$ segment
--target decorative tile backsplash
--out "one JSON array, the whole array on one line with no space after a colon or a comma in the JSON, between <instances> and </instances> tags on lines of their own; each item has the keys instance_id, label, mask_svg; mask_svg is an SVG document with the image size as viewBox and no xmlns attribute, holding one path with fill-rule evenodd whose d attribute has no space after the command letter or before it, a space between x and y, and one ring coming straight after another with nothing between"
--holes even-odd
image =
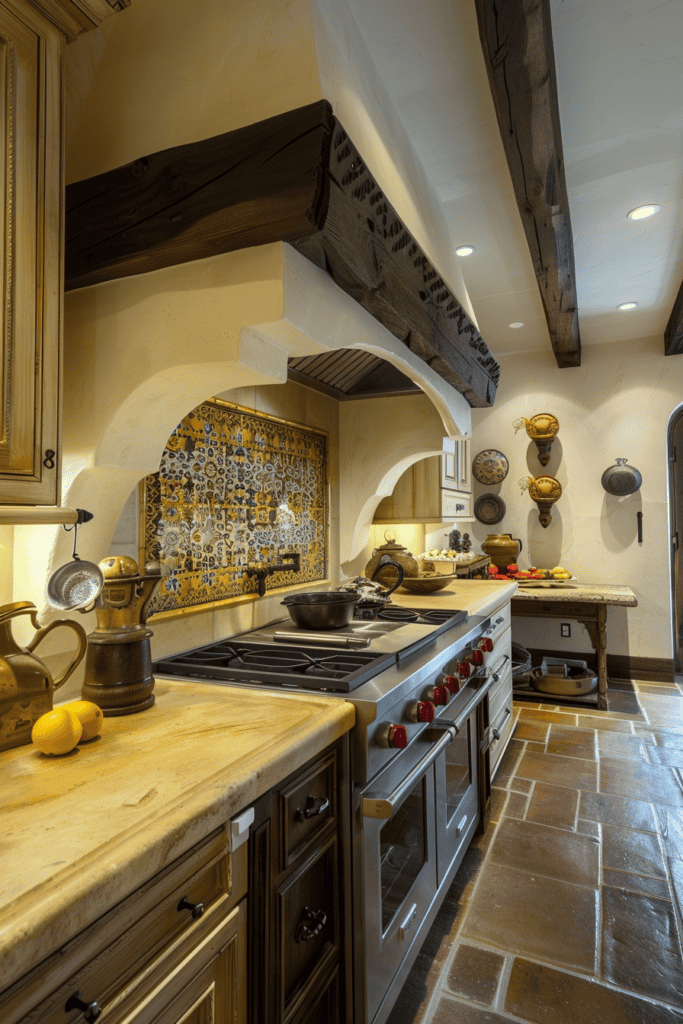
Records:
<instances>
[{"instance_id":1,"label":"decorative tile backsplash","mask_svg":"<svg viewBox=\"0 0 683 1024\"><path fill-rule=\"evenodd\" d=\"M300 552L300 572L276 573L266 579L266 588L271 589L325 579L326 571L326 436L316 431L243 410L216 400L199 406L185 418L171 436L162 455L159 472L145 478L142 494L141 564L158 560L169 574L161 581L150 602L147 615L220 601L257 591L256 578L247 579L245 571L249 563L279 561L282 552Z\"/></svg>"}]
</instances>

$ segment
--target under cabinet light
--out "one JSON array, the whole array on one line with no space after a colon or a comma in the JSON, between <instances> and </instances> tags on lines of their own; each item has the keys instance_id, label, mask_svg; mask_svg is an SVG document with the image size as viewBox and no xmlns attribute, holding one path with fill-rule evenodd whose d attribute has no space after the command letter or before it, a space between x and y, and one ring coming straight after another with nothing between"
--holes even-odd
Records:
<instances>
[{"instance_id":1,"label":"under cabinet light","mask_svg":"<svg viewBox=\"0 0 683 1024\"><path fill-rule=\"evenodd\" d=\"M523 322L514 322L509 324L510 329L518 329L524 326Z\"/></svg>"},{"instance_id":2,"label":"under cabinet light","mask_svg":"<svg viewBox=\"0 0 683 1024\"><path fill-rule=\"evenodd\" d=\"M476 251L474 246L469 245L465 245L458 247L455 251L457 256L470 256Z\"/></svg>"},{"instance_id":3,"label":"under cabinet light","mask_svg":"<svg viewBox=\"0 0 683 1024\"><path fill-rule=\"evenodd\" d=\"M634 301L629 301L618 305L617 309L625 311L631 310L637 307L638 303Z\"/></svg>"}]
</instances>

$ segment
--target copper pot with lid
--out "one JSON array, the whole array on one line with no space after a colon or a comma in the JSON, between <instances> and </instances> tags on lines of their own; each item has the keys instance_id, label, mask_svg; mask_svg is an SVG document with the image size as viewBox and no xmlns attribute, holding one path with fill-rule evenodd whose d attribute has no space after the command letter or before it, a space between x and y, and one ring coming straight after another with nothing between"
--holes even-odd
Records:
<instances>
[{"instance_id":1,"label":"copper pot with lid","mask_svg":"<svg viewBox=\"0 0 683 1024\"><path fill-rule=\"evenodd\" d=\"M365 578L377 580L385 586L393 588L397 577L390 567L384 572L384 565L390 561L399 565L403 570L404 577L417 577L419 573L419 565L413 554L397 542L395 533L388 529L384 535L386 543L375 549L364 571ZM379 563L383 563L381 569Z\"/></svg>"}]
</instances>

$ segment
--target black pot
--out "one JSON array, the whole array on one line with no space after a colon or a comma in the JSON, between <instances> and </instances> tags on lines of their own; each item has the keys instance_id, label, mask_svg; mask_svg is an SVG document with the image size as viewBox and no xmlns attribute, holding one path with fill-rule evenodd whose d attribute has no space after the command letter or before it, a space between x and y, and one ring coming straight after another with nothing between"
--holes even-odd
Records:
<instances>
[{"instance_id":1,"label":"black pot","mask_svg":"<svg viewBox=\"0 0 683 1024\"><path fill-rule=\"evenodd\" d=\"M319 591L290 595L284 598L281 604L287 607L292 620L297 627L305 629L318 630L340 629L348 625L352 618L355 606L359 599L358 594L333 591Z\"/></svg>"}]
</instances>

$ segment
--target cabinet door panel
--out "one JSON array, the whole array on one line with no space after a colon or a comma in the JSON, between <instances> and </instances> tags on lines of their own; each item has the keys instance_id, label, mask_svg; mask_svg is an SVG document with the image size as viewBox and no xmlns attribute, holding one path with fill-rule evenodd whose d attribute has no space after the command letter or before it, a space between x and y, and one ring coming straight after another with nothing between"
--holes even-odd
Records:
<instances>
[{"instance_id":1,"label":"cabinet door panel","mask_svg":"<svg viewBox=\"0 0 683 1024\"><path fill-rule=\"evenodd\" d=\"M63 36L27 4L9 0L0 7L0 101L3 144L0 150L0 227L3 249L1 268L3 288L2 322L0 334L0 504L58 504L59 496L58 398L60 385L59 357L61 308L61 140L61 72Z\"/></svg>"}]
</instances>

